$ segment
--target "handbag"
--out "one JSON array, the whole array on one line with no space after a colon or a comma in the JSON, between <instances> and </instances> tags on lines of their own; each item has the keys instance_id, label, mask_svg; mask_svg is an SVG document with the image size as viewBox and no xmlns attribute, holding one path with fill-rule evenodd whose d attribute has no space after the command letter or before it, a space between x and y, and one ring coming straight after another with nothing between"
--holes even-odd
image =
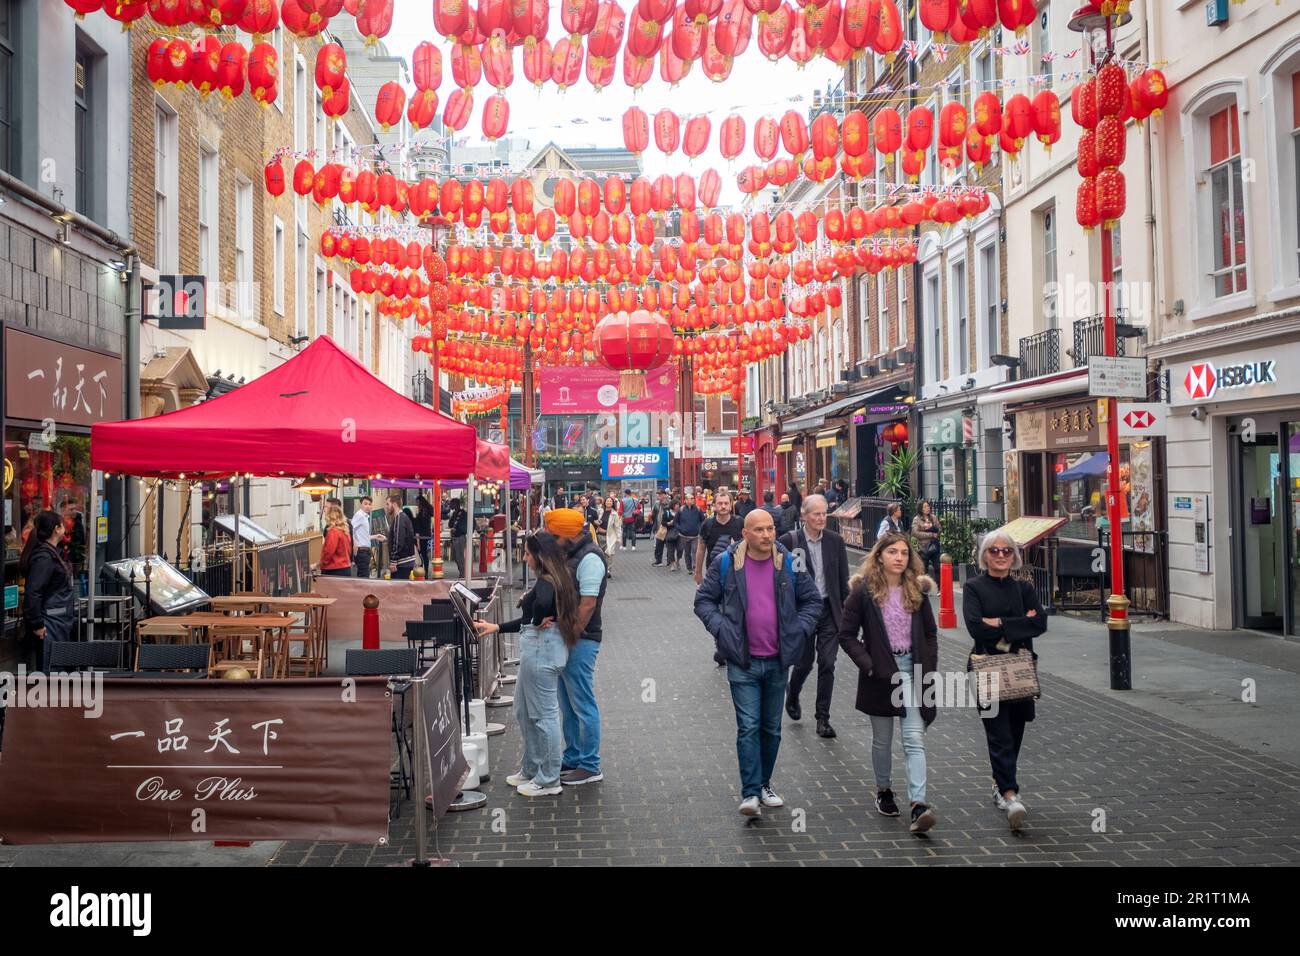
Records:
<instances>
[{"instance_id":1,"label":"handbag","mask_svg":"<svg viewBox=\"0 0 1300 956\"><path fill-rule=\"evenodd\" d=\"M656 532L655 535L656 540L661 541L665 541L667 536L667 529L661 525Z\"/></svg>"},{"instance_id":2,"label":"handbag","mask_svg":"<svg viewBox=\"0 0 1300 956\"><path fill-rule=\"evenodd\" d=\"M971 671L974 675L977 701L980 708L987 708L994 702L1007 702L1040 697L1041 693L1034 656L1027 650L1023 649L1016 653L974 654L970 656Z\"/></svg>"}]
</instances>

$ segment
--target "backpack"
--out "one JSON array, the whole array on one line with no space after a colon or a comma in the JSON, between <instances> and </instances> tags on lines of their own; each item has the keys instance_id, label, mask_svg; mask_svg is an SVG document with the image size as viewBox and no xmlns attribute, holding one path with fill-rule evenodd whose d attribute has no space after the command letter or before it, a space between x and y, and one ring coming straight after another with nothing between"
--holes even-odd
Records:
<instances>
[{"instance_id":1,"label":"backpack","mask_svg":"<svg viewBox=\"0 0 1300 956\"><path fill-rule=\"evenodd\" d=\"M732 561L732 551L729 549L723 552L720 567L720 586L725 587L726 580L729 573ZM783 566L787 573L792 587L796 587L796 573L794 570L790 554L788 551L783 558Z\"/></svg>"}]
</instances>

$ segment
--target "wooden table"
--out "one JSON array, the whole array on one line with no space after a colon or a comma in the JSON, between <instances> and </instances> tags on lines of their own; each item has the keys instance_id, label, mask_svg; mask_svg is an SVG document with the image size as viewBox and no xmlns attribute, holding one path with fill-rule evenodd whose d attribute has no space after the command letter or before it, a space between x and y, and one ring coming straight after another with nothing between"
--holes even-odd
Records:
<instances>
[{"instance_id":1,"label":"wooden table","mask_svg":"<svg viewBox=\"0 0 1300 956\"><path fill-rule=\"evenodd\" d=\"M192 631L223 626L255 629L261 631L261 640L271 644L265 655L273 662L273 677L287 677L288 661L289 629L293 622L292 614L259 613L234 616L213 612L196 612L190 614L152 617L141 620L139 625L164 624L177 625L188 628ZM278 633L280 640L279 653L273 644Z\"/></svg>"},{"instance_id":2,"label":"wooden table","mask_svg":"<svg viewBox=\"0 0 1300 956\"><path fill-rule=\"evenodd\" d=\"M237 595L211 598L213 609L222 610L243 610L260 607L271 604L287 607L309 608L314 607L328 607L336 602L338 598L297 595L288 595L280 597L266 597L255 595Z\"/></svg>"}]
</instances>

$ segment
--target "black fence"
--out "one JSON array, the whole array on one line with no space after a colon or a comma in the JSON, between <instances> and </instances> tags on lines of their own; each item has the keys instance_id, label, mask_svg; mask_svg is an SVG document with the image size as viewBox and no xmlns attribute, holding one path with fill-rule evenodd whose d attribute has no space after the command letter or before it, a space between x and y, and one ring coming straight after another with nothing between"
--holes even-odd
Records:
<instances>
[{"instance_id":1,"label":"black fence","mask_svg":"<svg viewBox=\"0 0 1300 956\"><path fill-rule=\"evenodd\" d=\"M1051 613L1062 611L1096 612L1103 621L1109 612L1105 602L1111 591L1112 563L1109 532L1101 530L1096 544L1048 539L1024 550L1025 576L1033 581L1041 603ZM1122 532L1125 592L1130 602L1129 615L1168 619L1169 613L1168 562L1168 540L1166 532L1126 530Z\"/></svg>"},{"instance_id":2,"label":"black fence","mask_svg":"<svg viewBox=\"0 0 1300 956\"><path fill-rule=\"evenodd\" d=\"M903 510L901 524L904 531L910 533L912 521L918 504L917 500L903 500L874 497L863 497L856 500L862 503L855 518L841 519L840 525L847 521L855 521L862 526L861 547L868 549L874 544L881 521L885 518L890 507L901 503ZM943 526L952 521L962 524L968 524L978 516L975 502L963 499L928 499L933 513ZM835 511L830 516L835 518Z\"/></svg>"}]
</instances>

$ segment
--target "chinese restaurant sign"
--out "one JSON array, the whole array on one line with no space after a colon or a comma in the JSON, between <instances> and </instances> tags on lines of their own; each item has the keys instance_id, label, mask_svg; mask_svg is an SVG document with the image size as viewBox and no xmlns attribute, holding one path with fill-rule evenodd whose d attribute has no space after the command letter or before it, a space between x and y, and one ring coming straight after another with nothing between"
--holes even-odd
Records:
<instances>
[{"instance_id":1,"label":"chinese restaurant sign","mask_svg":"<svg viewBox=\"0 0 1300 956\"><path fill-rule=\"evenodd\" d=\"M1067 406L1045 410L1046 422L1046 450L1055 450L1096 447L1102 443L1098 427L1095 403L1088 401Z\"/></svg>"},{"instance_id":2,"label":"chinese restaurant sign","mask_svg":"<svg viewBox=\"0 0 1300 956\"><path fill-rule=\"evenodd\" d=\"M676 406L676 367L670 363L645 373L645 397L634 400L620 398L619 390L620 373L603 367L541 367L538 377L541 396L541 414L593 414L613 411L644 412L672 413Z\"/></svg>"},{"instance_id":3,"label":"chinese restaurant sign","mask_svg":"<svg viewBox=\"0 0 1300 956\"><path fill-rule=\"evenodd\" d=\"M86 426L99 422L119 421L122 416L123 389L121 360L118 356L77 347L9 327L4 329L5 407L7 417L37 421L52 420L59 424Z\"/></svg>"},{"instance_id":4,"label":"chinese restaurant sign","mask_svg":"<svg viewBox=\"0 0 1300 956\"><path fill-rule=\"evenodd\" d=\"M221 840L318 840L375 844L388 833L391 702L384 677L347 680L301 679L290 681L160 680L106 679L95 706L8 707L0 780L0 841L13 844L86 842Z\"/></svg>"}]
</instances>

